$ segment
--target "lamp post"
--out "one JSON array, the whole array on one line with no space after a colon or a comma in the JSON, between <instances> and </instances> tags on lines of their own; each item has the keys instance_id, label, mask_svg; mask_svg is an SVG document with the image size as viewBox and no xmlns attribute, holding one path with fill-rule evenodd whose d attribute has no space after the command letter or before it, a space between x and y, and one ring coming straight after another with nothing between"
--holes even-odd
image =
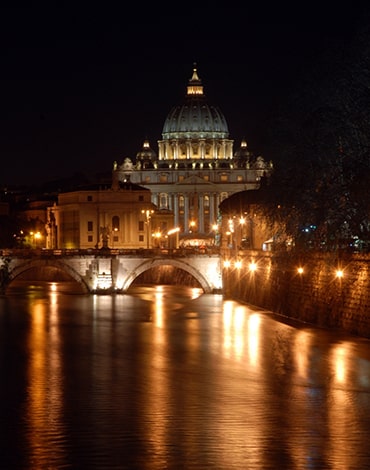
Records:
<instances>
[{"instance_id":1,"label":"lamp post","mask_svg":"<svg viewBox=\"0 0 370 470\"><path fill-rule=\"evenodd\" d=\"M246 243L245 237L244 228L246 221L245 217L241 216L239 219L240 234L240 238L239 245L240 249L242 249L245 247Z\"/></svg>"},{"instance_id":2,"label":"lamp post","mask_svg":"<svg viewBox=\"0 0 370 470\"><path fill-rule=\"evenodd\" d=\"M193 220L191 220L189 225L190 229L190 233L194 232L196 228L196 222Z\"/></svg>"},{"instance_id":3,"label":"lamp post","mask_svg":"<svg viewBox=\"0 0 370 470\"><path fill-rule=\"evenodd\" d=\"M213 242L214 246L217 246L219 243L219 238L218 227L218 223L217 225L216 223L212 225L212 230L214 233L214 238Z\"/></svg>"},{"instance_id":4,"label":"lamp post","mask_svg":"<svg viewBox=\"0 0 370 470\"><path fill-rule=\"evenodd\" d=\"M40 240L42 236L40 232L39 231L37 232L30 232L30 234L32 238L32 244L35 249L38 247L38 240Z\"/></svg>"},{"instance_id":5,"label":"lamp post","mask_svg":"<svg viewBox=\"0 0 370 470\"><path fill-rule=\"evenodd\" d=\"M234 246L234 241L235 243L234 236L234 222L232 218L229 218L228 223L228 229L227 233L228 237L228 245L230 252L233 250Z\"/></svg>"},{"instance_id":6,"label":"lamp post","mask_svg":"<svg viewBox=\"0 0 370 470\"><path fill-rule=\"evenodd\" d=\"M114 243L116 235L117 231L118 233L118 228L116 227L113 228L112 241L112 250L114 247Z\"/></svg>"},{"instance_id":7,"label":"lamp post","mask_svg":"<svg viewBox=\"0 0 370 470\"><path fill-rule=\"evenodd\" d=\"M159 231L157 231L153 233L153 236L155 240L155 248L158 248L158 250L161 246L161 241L162 233Z\"/></svg>"},{"instance_id":8,"label":"lamp post","mask_svg":"<svg viewBox=\"0 0 370 470\"><path fill-rule=\"evenodd\" d=\"M179 245L179 233L180 229L181 228L177 227L176 228L169 230L167 234L169 238L168 237L169 243L169 250L178 249ZM173 240L173 235L175 235L175 240Z\"/></svg>"},{"instance_id":9,"label":"lamp post","mask_svg":"<svg viewBox=\"0 0 370 470\"><path fill-rule=\"evenodd\" d=\"M147 248L148 249L149 249L150 231L150 222L151 216L154 211L152 210L147 209L141 211L145 216L146 230Z\"/></svg>"}]
</instances>

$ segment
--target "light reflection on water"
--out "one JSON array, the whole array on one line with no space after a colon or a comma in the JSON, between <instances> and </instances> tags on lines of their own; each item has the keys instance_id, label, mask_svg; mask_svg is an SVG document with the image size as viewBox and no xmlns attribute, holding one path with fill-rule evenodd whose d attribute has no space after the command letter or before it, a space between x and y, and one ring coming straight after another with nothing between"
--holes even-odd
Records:
<instances>
[{"instance_id":1,"label":"light reflection on water","mask_svg":"<svg viewBox=\"0 0 370 470\"><path fill-rule=\"evenodd\" d=\"M202 290L178 286L138 286L125 295L94 295L66 294L66 285L50 283L46 286L16 284L6 296L0 297L0 375L1 469L89 468L188 469L328 469L370 468L370 453L366 435L370 427L370 341L330 331L284 322L273 314L214 295L202 295Z\"/></svg>"}]
</instances>

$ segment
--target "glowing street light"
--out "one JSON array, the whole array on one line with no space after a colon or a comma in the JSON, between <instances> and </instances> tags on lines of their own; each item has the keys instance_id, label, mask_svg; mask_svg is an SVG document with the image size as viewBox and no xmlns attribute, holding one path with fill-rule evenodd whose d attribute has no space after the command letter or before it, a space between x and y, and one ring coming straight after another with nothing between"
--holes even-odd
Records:
<instances>
[{"instance_id":1,"label":"glowing street light","mask_svg":"<svg viewBox=\"0 0 370 470\"><path fill-rule=\"evenodd\" d=\"M238 269L241 269L242 265L242 262L239 260L238 259L235 263L235 267Z\"/></svg>"},{"instance_id":2,"label":"glowing street light","mask_svg":"<svg viewBox=\"0 0 370 470\"><path fill-rule=\"evenodd\" d=\"M150 223L151 215L153 214L154 210L151 210L147 209L145 210L141 210L142 214L145 214L146 221L145 219L146 225L146 231L147 245L147 249L149 249L150 233Z\"/></svg>"},{"instance_id":3,"label":"glowing street light","mask_svg":"<svg viewBox=\"0 0 370 470\"><path fill-rule=\"evenodd\" d=\"M249 263L249 269L251 272L255 272L257 269L257 264L253 261Z\"/></svg>"},{"instance_id":4,"label":"glowing street light","mask_svg":"<svg viewBox=\"0 0 370 470\"><path fill-rule=\"evenodd\" d=\"M35 249L36 247L37 249L38 241L39 240L41 240L42 236L40 232L39 231L37 232L30 232L30 236L32 237L32 241Z\"/></svg>"},{"instance_id":5,"label":"glowing street light","mask_svg":"<svg viewBox=\"0 0 370 470\"><path fill-rule=\"evenodd\" d=\"M180 229L179 227L175 227L167 232L167 236L170 237L169 240L169 248L171 249L175 248L176 250L179 246L179 235ZM173 239L172 235L175 235L175 243L173 243ZM173 246L174 245L176 246Z\"/></svg>"},{"instance_id":6,"label":"glowing street light","mask_svg":"<svg viewBox=\"0 0 370 470\"><path fill-rule=\"evenodd\" d=\"M240 248L243 248L243 241L245 237L244 236L244 229L246 222L246 221L245 217L241 216L239 219L239 223L240 233L239 237L240 239L238 244Z\"/></svg>"},{"instance_id":7,"label":"glowing street light","mask_svg":"<svg viewBox=\"0 0 370 470\"><path fill-rule=\"evenodd\" d=\"M114 242L116 237L117 231L118 233L118 228L116 227L113 228L112 239L112 248L114 248Z\"/></svg>"},{"instance_id":8,"label":"glowing street light","mask_svg":"<svg viewBox=\"0 0 370 470\"><path fill-rule=\"evenodd\" d=\"M217 223L214 223L212 226L212 230L214 233L214 238L213 243L215 246L219 244L219 227Z\"/></svg>"},{"instance_id":9,"label":"glowing street light","mask_svg":"<svg viewBox=\"0 0 370 470\"><path fill-rule=\"evenodd\" d=\"M155 246L158 248L160 248L160 240L162 236L161 232L159 231L156 232L151 235L155 238L155 241L156 239Z\"/></svg>"}]
</instances>

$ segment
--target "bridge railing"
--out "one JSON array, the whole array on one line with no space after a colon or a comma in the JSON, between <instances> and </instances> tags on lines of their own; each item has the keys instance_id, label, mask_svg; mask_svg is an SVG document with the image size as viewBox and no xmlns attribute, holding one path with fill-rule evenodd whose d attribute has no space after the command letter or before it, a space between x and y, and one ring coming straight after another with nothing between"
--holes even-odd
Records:
<instances>
[{"instance_id":1,"label":"bridge railing","mask_svg":"<svg viewBox=\"0 0 370 470\"><path fill-rule=\"evenodd\" d=\"M0 257L34 258L47 257L89 256L107 256L109 257L118 255L138 257L183 257L196 255L199 256L203 255L207 256L212 255L219 255L220 251L218 247L197 248L162 249L157 248L149 249L145 249L141 248L137 249L112 249L108 248L98 249L43 249L27 248L5 249L0 249Z\"/></svg>"}]
</instances>

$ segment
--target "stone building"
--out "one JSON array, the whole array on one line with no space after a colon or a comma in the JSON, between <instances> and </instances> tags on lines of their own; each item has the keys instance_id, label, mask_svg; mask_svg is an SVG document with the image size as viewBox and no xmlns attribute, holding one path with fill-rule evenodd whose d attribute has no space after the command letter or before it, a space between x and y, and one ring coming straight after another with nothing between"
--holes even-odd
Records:
<instances>
[{"instance_id":1,"label":"stone building","mask_svg":"<svg viewBox=\"0 0 370 470\"><path fill-rule=\"evenodd\" d=\"M95 249L99 248L122 249L144 249L169 246L168 234L173 228L173 214L169 211L159 211L151 202L151 196L149 190L128 181L120 183L116 180L111 187L103 187L96 185L92 185L79 190L61 193L58 197L58 202L47 209L46 240L46 249Z\"/></svg>"},{"instance_id":2,"label":"stone building","mask_svg":"<svg viewBox=\"0 0 370 470\"><path fill-rule=\"evenodd\" d=\"M243 191L256 190L260 187L261 179L272 173L272 163L266 163L263 158L250 152L245 139L234 153L234 142L230 137L227 123L222 111L208 102L195 64L183 103L172 108L168 114L163 126L162 137L158 142L158 154L151 148L148 140L144 141L142 149L133 158L127 157L121 162L114 161L112 172L112 182L104 187L95 185L74 191L65 192L58 195L58 202L48 209L46 248L86 249L93 248L175 248L179 245L220 245L221 228L220 203L232 195Z\"/></svg>"},{"instance_id":3,"label":"stone building","mask_svg":"<svg viewBox=\"0 0 370 470\"><path fill-rule=\"evenodd\" d=\"M255 156L248 148L246 141L242 141L240 147L234 152L233 148L234 142L230 139L227 122L221 110L207 101L195 64L192 75L188 83L187 91L183 104L175 106L169 112L163 126L162 139L158 141L158 155L150 146L149 141L145 140L142 149L138 152L134 161L127 157L122 164L114 163L114 179L122 182L128 180L151 190L151 202L160 209L174 211L174 225L179 228L181 242L193 234L195 238L210 237L217 242L220 227L219 204L231 195L240 191L258 189L262 176L268 176L272 170L272 162L268 163L260 156Z\"/></svg>"}]
</instances>

